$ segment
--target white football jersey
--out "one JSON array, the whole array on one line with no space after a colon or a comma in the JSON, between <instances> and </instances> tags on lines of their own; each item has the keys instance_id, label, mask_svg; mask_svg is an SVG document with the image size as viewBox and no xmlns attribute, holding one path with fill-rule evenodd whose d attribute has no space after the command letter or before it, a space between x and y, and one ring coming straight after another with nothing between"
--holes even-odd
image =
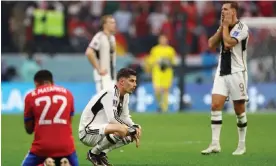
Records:
<instances>
[{"instance_id":1,"label":"white football jersey","mask_svg":"<svg viewBox=\"0 0 276 166\"><path fill-rule=\"evenodd\" d=\"M248 26L243 23L239 21L231 30L230 32L230 36L238 41L238 42L234 47L230 49L229 56L228 54L222 55L226 52L229 52L224 50L224 45L222 41L221 45L221 49L220 53L218 66L217 71L221 75L225 75L234 73L242 71L247 71L247 46L249 37Z\"/></svg>"},{"instance_id":2,"label":"white football jersey","mask_svg":"<svg viewBox=\"0 0 276 166\"><path fill-rule=\"evenodd\" d=\"M134 123L130 117L128 103L129 105L129 94L125 94L124 96L120 98L119 90L118 90L117 86L113 86L115 87L107 90L103 90L92 98L86 106L82 113L79 126L79 131L81 131L86 128L93 127L93 125L106 124L112 123L113 124L124 124L128 126L130 126L134 125Z\"/></svg>"},{"instance_id":3,"label":"white football jersey","mask_svg":"<svg viewBox=\"0 0 276 166\"><path fill-rule=\"evenodd\" d=\"M101 31L97 33L96 33L94 37L92 39L89 45L89 47L93 49L94 50L99 61L100 67L106 69L112 80L115 80L115 76L116 70L115 72L116 60L116 50L115 52L116 46L116 42L115 37L114 35L108 36L102 31ZM100 77L97 72L94 72L96 81L100 81Z\"/></svg>"}]
</instances>

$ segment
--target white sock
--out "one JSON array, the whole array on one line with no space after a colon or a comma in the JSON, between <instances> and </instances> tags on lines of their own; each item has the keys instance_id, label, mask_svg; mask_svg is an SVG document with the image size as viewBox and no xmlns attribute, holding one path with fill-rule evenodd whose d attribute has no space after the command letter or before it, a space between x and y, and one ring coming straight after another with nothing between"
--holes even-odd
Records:
<instances>
[{"instance_id":1,"label":"white sock","mask_svg":"<svg viewBox=\"0 0 276 166\"><path fill-rule=\"evenodd\" d=\"M107 153L113 150L121 147L127 145L133 141L130 136L128 136L124 138L119 141L115 144L111 145L111 146L104 150L102 151L105 153Z\"/></svg>"},{"instance_id":2,"label":"white sock","mask_svg":"<svg viewBox=\"0 0 276 166\"><path fill-rule=\"evenodd\" d=\"M112 146L113 145L114 145L121 140L121 138L113 134L109 134L105 136L102 141L99 142L96 146L92 148L91 152L94 154L98 154L97 155L101 153L104 150Z\"/></svg>"},{"instance_id":3,"label":"white sock","mask_svg":"<svg viewBox=\"0 0 276 166\"><path fill-rule=\"evenodd\" d=\"M246 138L247 124L247 119L245 111L244 113L243 113L239 115L237 115L237 121L238 131L239 139L239 143L245 143Z\"/></svg>"},{"instance_id":4,"label":"white sock","mask_svg":"<svg viewBox=\"0 0 276 166\"><path fill-rule=\"evenodd\" d=\"M219 144L220 138L220 133L222 125L222 111L211 111L211 121L212 137L212 143L217 144Z\"/></svg>"}]
</instances>

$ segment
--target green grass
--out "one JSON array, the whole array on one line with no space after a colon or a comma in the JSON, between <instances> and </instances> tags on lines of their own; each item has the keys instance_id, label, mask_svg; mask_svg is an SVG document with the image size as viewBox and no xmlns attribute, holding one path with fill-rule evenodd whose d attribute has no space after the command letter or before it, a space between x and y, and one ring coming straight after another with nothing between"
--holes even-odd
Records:
<instances>
[{"instance_id":1,"label":"green grass","mask_svg":"<svg viewBox=\"0 0 276 166\"><path fill-rule=\"evenodd\" d=\"M133 117L136 122L142 125L143 129L143 133L141 141L141 145L137 150L134 143L120 149L115 150L109 154L110 161L116 165L121 166L180 166L184 165L203 166L248 166L269 166L276 165L276 114L260 114L248 115L249 124L247 138L247 153L243 156L232 156L231 153L235 150L237 142L236 118L232 115L223 115L223 124L221 138L222 153L214 155L204 156L200 154L200 151L208 146L211 137L210 126L210 119L208 114L168 114L164 115L152 114L134 114ZM19 166L29 148L34 136L27 135L24 130L22 116L14 115L2 115L2 166ZM89 166L91 165L86 159L86 153L89 147L84 146L78 139L77 132L80 115L76 115L73 126L78 156L81 166Z\"/></svg>"}]
</instances>

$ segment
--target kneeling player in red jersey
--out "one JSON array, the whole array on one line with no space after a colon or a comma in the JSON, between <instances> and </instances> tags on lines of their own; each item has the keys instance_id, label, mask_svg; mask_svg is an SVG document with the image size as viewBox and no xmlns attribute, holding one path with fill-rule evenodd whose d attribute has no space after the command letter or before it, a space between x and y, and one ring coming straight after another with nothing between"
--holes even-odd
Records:
<instances>
[{"instance_id":1,"label":"kneeling player in red jersey","mask_svg":"<svg viewBox=\"0 0 276 166\"><path fill-rule=\"evenodd\" d=\"M45 159L49 157L54 158L56 166L60 165L60 160L63 158L67 158L72 166L78 166L78 159L75 150L74 140L72 135L71 120L74 113L74 100L72 95L70 91L62 87L53 84L53 77L51 72L47 70L41 70L36 73L34 77L34 81L36 88L26 96L25 101L24 116L25 128L27 133L31 135L34 131L34 140L31 148L29 152L26 156L21 166L36 166L44 163Z\"/></svg>"}]
</instances>

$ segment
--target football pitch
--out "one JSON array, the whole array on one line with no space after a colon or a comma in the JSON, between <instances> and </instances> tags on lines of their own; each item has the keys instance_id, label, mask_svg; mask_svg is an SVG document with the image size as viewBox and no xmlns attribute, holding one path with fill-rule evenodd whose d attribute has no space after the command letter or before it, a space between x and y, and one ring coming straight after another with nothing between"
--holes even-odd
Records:
<instances>
[{"instance_id":1,"label":"football pitch","mask_svg":"<svg viewBox=\"0 0 276 166\"><path fill-rule=\"evenodd\" d=\"M232 152L235 150L238 140L236 124L236 119L234 115L223 115L223 125L221 135L221 140L222 152L219 154L204 156L200 154L201 150L207 147L210 142L211 137L210 124L210 117L208 113L184 113L180 114L133 114L133 120L141 125L143 130L140 147L137 149L133 143L120 149L117 149L109 153L109 160L116 166L187 166L185 165L194 166L276 166L276 114L254 114L248 115L247 153L243 156L232 156ZM1 166L19 166L25 155L29 149L34 135L27 135L24 130L23 119L23 115L2 115L2 161ZM74 133L76 145L80 166L88 166L92 165L86 159L86 153L89 148L85 146L78 140L77 133L80 115L76 115L73 120Z\"/></svg>"}]
</instances>

